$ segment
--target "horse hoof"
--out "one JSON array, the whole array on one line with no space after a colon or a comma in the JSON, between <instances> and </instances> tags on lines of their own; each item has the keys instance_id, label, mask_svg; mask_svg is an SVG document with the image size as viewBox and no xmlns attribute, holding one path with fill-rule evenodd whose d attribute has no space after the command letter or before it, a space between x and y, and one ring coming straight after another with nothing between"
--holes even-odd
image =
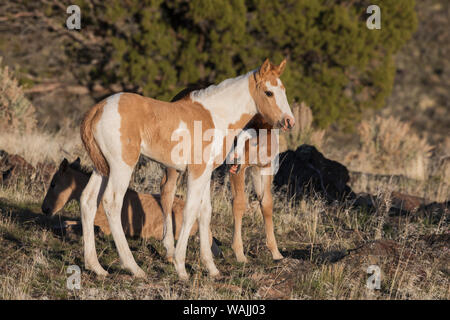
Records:
<instances>
[{"instance_id":1,"label":"horse hoof","mask_svg":"<svg viewBox=\"0 0 450 320\"><path fill-rule=\"evenodd\" d=\"M133 276L136 278L144 278L146 277L146 273L141 269L136 270L138 271L133 272Z\"/></svg>"},{"instance_id":2,"label":"horse hoof","mask_svg":"<svg viewBox=\"0 0 450 320\"><path fill-rule=\"evenodd\" d=\"M101 277L105 277L109 275L110 274L99 265L95 267L88 265L87 266L86 264L85 269L94 272L97 276Z\"/></svg>"},{"instance_id":3,"label":"horse hoof","mask_svg":"<svg viewBox=\"0 0 450 320\"><path fill-rule=\"evenodd\" d=\"M273 256L273 260L278 261L282 260L285 258L279 253L274 255Z\"/></svg>"},{"instance_id":4,"label":"horse hoof","mask_svg":"<svg viewBox=\"0 0 450 320\"><path fill-rule=\"evenodd\" d=\"M241 263L248 263L248 259L244 256L239 256L238 258L237 256L237 261Z\"/></svg>"},{"instance_id":5,"label":"horse hoof","mask_svg":"<svg viewBox=\"0 0 450 320\"><path fill-rule=\"evenodd\" d=\"M179 280L182 281L188 281L189 279L189 275L185 272L183 273L181 273L177 276L179 276Z\"/></svg>"},{"instance_id":6,"label":"horse hoof","mask_svg":"<svg viewBox=\"0 0 450 320\"><path fill-rule=\"evenodd\" d=\"M103 270L101 271L95 271L95 272L98 277L102 277L103 278L108 276L109 274L107 271Z\"/></svg>"},{"instance_id":7,"label":"horse hoof","mask_svg":"<svg viewBox=\"0 0 450 320\"><path fill-rule=\"evenodd\" d=\"M223 277L221 273L217 270L217 272L211 273L209 275L212 279L217 280L221 280Z\"/></svg>"},{"instance_id":8,"label":"horse hoof","mask_svg":"<svg viewBox=\"0 0 450 320\"><path fill-rule=\"evenodd\" d=\"M176 267L177 272L179 279L179 280L184 281L185 281L189 280L189 276L184 267L178 267L178 268Z\"/></svg>"}]
</instances>

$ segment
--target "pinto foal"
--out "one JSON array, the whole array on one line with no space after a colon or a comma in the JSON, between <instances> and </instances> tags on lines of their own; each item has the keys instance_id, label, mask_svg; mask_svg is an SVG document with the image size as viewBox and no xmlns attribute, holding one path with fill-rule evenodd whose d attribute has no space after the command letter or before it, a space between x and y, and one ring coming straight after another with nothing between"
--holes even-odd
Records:
<instances>
[{"instance_id":1,"label":"pinto foal","mask_svg":"<svg viewBox=\"0 0 450 320\"><path fill-rule=\"evenodd\" d=\"M267 58L259 69L202 90L193 91L187 97L172 103L160 101L134 94L126 93L115 94L95 105L85 114L81 127L81 138L86 149L96 168L80 198L84 243L85 267L101 275L107 274L98 261L95 248L93 223L98 204L102 201L122 266L138 277L146 276L144 271L137 265L129 248L122 228L120 215L124 196L134 168L141 153L166 166L181 171L187 170L188 175L186 204L183 210L183 221L173 260L175 267L180 279L189 279L185 267L185 260L188 238L195 219L199 221L200 249L201 257L212 277L220 274L214 263L208 237L211 216L210 183L212 170L221 164L232 147L225 142L233 139L258 112L271 125L288 129L294 125L294 118L288 103L284 87L279 78L286 64L285 60L278 66L273 65ZM188 148L182 149L183 159L173 153L180 144L174 137L174 133L184 132ZM172 232L165 232L164 241L169 256L172 256L174 239ZM165 230L171 230L172 224L171 214L166 214ZM203 145L201 138L209 134L212 128L214 133L207 144ZM200 162L197 157L199 153L200 148ZM193 153L195 160L190 159ZM197 141L199 133L201 141Z\"/></svg>"},{"instance_id":2,"label":"pinto foal","mask_svg":"<svg viewBox=\"0 0 450 320\"><path fill-rule=\"evenodd\" d=\"M274 233L272 214L273 214L273 202L271 189L273 177L272 173L276 166L275 158L278 154L278 139L272 139L272 127L258 114L245 126L244 132L251 130L257 134L257 130L264 129L267 133L266 139L260 139L259 135L254 136L248 135L250 139L246 139L243 146L238 146L232 151L234 162L239 162L230 166L230 182L232 194L232 207L234 222L233 242L232 247L238 262L248 262L243 250L242 235L242 218L246 210L245 177L247 169L250 173L255 191L265 223L266 244L270 251L274 260L280 260L284 258L279 251ZM172 204L177 186L179 174L174 168L166 168L165 174L161 183L161 203L165 214L172 211ZM171 101L177 101L190 93L193 89L188 88L183 90L174 97ZM258 156L254 159L251 159L251 155L260 155L260 151L264 156L262 157Z\"/></svg>"}]
</instances>

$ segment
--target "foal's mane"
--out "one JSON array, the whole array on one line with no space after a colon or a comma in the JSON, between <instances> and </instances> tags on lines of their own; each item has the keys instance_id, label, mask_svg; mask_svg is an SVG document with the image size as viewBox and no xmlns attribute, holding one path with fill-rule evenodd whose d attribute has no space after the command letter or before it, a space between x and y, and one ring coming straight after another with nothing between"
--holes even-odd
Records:
<instances>
[{"instance_id":1,"label":"foal's mane","mask_svg":"<svg viewBox=\"0 0 450 320\"><path fill-rule=\"evenodd\" d=\"M174 102L182 99L189 95L192 91L204 89L205 88L204 86L196 85L195 86L191 86L186 88L182 90L174 96L171 100L171 102Z\"/></svg>"},{"instance_id":2,"label":"foal's mane","mask_svg":"<svg viewBox=\"0 0 450 320\"><path fill-rule=\"evenodd\" d=\"M211 85L203 89L193 90L190 93L196 98L202 98L210 96L214 94L217 94L221 92L237 82L243 79L244 78L246 78L255 73L256 69L251 71L245 74L238 76L237 77L224 80L223 81L216 85Z\"/></svg>"}]
</instances>

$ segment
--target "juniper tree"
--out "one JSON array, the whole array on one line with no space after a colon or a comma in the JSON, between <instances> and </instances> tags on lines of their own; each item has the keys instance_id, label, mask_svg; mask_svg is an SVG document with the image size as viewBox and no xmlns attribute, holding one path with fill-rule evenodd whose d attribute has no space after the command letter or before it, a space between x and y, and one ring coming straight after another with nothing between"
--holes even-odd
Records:
<instances>
[{"instance_id":1,"label":"juniper tree","mask_svg":"<svg viewBox=\"0 0 450 320\"><path fill-rule=\"evenodd\" d=\"M110 47L108 61L98 73L105 82L121 82L143 94L161 99L169 99L178 91L191 84L208 84L241 74L258 66L267 56L276 63L288 56L289 63L283 78L290 100L305 101L312 108L317 124L324 127L336 121L348 127L356 122L364 109L382 107L392 88L395 72L394 55L410 37L416 26L415 3L411 0L391 0L377 1L357 0L208 0L175 0L166 2L161 0L114 0L103 4L95 10L80 1L87 19L108 30L107 36ZM381 30L370 30L365 26L368 15L365 11L370 4L377 4L381 9Z\"/></svg>"}]
</instances>

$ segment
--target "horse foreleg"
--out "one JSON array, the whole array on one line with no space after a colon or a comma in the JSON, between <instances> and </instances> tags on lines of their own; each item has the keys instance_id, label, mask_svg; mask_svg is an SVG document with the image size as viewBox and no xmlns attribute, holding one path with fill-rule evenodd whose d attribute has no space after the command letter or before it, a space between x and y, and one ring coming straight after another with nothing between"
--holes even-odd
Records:
<instances>
[{"instance_id":1,"label":"horse foreleg","mask_svg":"<svg viewBox=\"0 0 450 320\"><path fill-rule=\"evenodd\" d=\"M174 264L177 272L181 280L187 280L189 277L185 269L185 261L187 245L190 232L198 214L205 189L211 178L211 170L206 171L199 177L195 179L191 172L188 172L187 194L185 206L183 210L183 220L174 255Z\"/></svg>"},{"instance_id":2,"label":"horse foreleg","mask_svg":"<svg viewBox=\"0 0 450 320\"><path fill-rule=\"evenodd\" d=\"M210 276L214 277L219 275L220 273L214 263L212 253L211 247L212 243L212 236L210 228L210 224L212 209L210 195L210 181L208 181L206 185L204 190L198 219L199 223L200 247L201 253L201 257L203 262L206 266L209 272Z\"/></svg>"}]
</instances>

